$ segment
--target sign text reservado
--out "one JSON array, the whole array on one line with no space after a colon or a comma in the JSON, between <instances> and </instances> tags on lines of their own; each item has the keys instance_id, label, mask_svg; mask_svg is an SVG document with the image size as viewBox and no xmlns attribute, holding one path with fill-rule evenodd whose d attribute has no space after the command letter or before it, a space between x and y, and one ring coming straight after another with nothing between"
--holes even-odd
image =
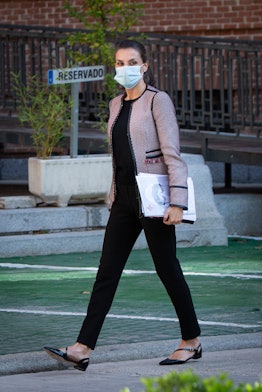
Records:
<instances>
[{"instance_id":1,"label":"sign text reservado","mask_svg":"<svg viewBox=\"0 0 262 392\"><path fill-rule=\"evenodd\" d=\"M104 66L89 66L85 67L71 68L60 69L48 70L48 84L62 84L80 82L91 81L104 80Z\"/></svg>"}]
</instances>

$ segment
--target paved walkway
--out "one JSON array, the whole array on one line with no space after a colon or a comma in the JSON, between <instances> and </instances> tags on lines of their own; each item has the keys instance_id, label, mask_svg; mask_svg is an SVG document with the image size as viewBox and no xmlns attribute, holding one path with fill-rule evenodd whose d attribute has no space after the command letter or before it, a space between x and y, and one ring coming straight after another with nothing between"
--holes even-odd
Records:
<instances>
[{"instance_id":1,"label":"paved walkway","mask_svg":"<svg viewBox=\"0 0 262 392\"><path fill-rule=\"evenodd\" d=\"M140 343L114 346L99 347L93 354L87 371L83 373L72 368L67 368L55 361L43 352L12 355L5 355L0 358L0 366L2 374L15 373L11 375L2 375L1 380L1 390L7 392L11 391L42 392L50 391L63 392L81 391L99 392L105 391L112 392L118 392L125 387L129 387L131 392L137 392L142 391L141 377L160 376L173 371L183 371L191 368L197 375L205 377L226 373L236 384L243 383L253 383L262 379L262 336L259 332L254 334L234 335L228 335L217 337L202 337L202 343L204 351L201 359L189 362L185 365L166 367L157 365L159 361L173 349L173 342L169 341ZM141 359L146 357L149 359Z\"/></svg>"}]
</instances>

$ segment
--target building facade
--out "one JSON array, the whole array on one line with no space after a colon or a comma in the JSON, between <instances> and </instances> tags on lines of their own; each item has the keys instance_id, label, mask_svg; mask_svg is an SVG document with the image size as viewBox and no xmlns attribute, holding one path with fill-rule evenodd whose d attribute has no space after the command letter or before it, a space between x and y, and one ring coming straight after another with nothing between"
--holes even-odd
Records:
<instances>
[{"instance_id":1,"label":"building facade","mask_svg":"<svg viewBox=\"0 0 262 392\"><path fill-rule=\"evenodd\" d=\"M262 0L181 0L177 1L171 0L143 0L143 16L132 30L138 32L164 33L184 35L203 36L219 36L224 38L233 37L246 40L262 40ZM69 28L84 28L79 22L68 16L67 12L64 7L65 0L36 0L32 1L26 0L1 0L0 5L0 19L2 24L29 25ZM81 4L83 0L71 0L71 4L76 6Z\"/></svg>"}]
</instances>

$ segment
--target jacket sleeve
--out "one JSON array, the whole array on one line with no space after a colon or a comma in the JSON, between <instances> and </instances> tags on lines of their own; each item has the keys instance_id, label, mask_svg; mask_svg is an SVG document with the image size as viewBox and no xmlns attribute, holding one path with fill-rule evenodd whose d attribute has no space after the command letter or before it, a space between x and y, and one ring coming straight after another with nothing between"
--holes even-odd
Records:
<instances>
[{"instance_id":1,"label":"jacket sleeve","mask_svg":"<svg viewBox=\"0 0 262 392\"><path fill-rule=\"evenodd\" d=\"M112 204L115 198L115 192L114 171L114 164L112 150L112 133L111 135L113 125L117 115L119 112L121 104L123 93L122 93L111 100L110 99L109 106L109 117L107 127L107 133L110 151L112 155L112 176L111 185L109 193L109 209L111 209Z\"/></svg>"},{"instance_id":2,"label":"jacket sleeve","mask_svg":"<svg viewBox=\"0 0 262 392\"><path fill-rule=\"evenodd\" d=\"M175 108L168 94L162 91L155 94L152 104L153 105L152 109L161 149L167 169L169 178L170 196L170 204L173 205L182 207L183 209L187 209L188 200L187 181L188 172L186 163L182 159L180 153L179 129L176 116Z\"/></svg>"}]
</instances>

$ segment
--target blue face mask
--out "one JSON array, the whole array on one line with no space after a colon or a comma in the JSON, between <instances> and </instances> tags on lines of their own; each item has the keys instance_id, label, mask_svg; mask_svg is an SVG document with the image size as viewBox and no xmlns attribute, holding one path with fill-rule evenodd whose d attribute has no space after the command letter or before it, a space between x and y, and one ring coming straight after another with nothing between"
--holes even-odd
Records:
<instances>
[{"instance_id":1,"label":"blue face mask","mask_svg":"<svg viewBox=\"0 0 262 392\"><path fill-rule=\"evenodd\" d=\"M136 65L138 66L127 66L117 67L115 68L116 74L114 78L117 82L125 88L130 89L134 87L138 84L141 79L143 75L141 73L141 65Z\"/></svg>"}]
</instances>

